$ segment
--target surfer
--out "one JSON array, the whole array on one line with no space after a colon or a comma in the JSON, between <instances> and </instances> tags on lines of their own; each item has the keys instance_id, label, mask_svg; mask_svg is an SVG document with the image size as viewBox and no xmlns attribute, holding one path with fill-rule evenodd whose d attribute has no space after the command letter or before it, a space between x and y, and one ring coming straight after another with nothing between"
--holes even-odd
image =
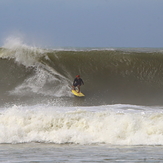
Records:
<instances>
[{"instance_id":1,"label":"surfer","mask_svg":"<svg viewBox=\"0 0 163 163\"><path fill-rule=\"evenodd\" d=\"M72 86L75 91L75 87L79 88L78 89L78 93L80 93L80 87L83 83L84 86L84 83L82 79L81 80L80 75L77 75L75 79L74 78L73 86Z\"/></svg>"}]
</instances>

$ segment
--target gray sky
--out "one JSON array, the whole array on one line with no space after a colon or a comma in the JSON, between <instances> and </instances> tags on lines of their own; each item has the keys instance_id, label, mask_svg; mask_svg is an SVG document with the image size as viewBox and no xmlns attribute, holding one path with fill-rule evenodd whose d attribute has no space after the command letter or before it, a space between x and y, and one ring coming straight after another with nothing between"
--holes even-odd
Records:
<instances>
[{"instance_id":1,"label":"gray sky","mask_svg":"<svg viewBox=\"0 0 163 163\"><path fill-rule=\"evenodd\" d=\"M0 47L4 44L5 39L9 37L23 37L23 41L28 44L46 47L163 47L163 0L0 0Z\"/></svg>"}]
</instances>

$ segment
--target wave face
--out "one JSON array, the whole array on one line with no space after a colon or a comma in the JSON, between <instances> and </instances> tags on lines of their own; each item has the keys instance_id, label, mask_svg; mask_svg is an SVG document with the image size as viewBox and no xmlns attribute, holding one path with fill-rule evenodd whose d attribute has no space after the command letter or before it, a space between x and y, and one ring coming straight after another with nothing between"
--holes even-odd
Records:
<instances>
[{"instance_id":1,"label":"wave face","mask_svg":"<svg viewBox=\"0 0 163 163\"><path fill-rule=\"evenodd\" d=\"M47 49L42 49L28 46L18 41L16 42L8 41L0 50L0 72L1 76L0 85L1 83L0 92L0 100L1 104L12 103L45 103L54 101L60 105L94 105L92 106L101 105L105 105L117 103L137 104L146 105L163 105L163 54L161 50L155 50L149 49L145 50L139 49L74 49L76 50L68 49L55 50ZM85 83L85 85L81 87L82 92L87 96L81 99L75 98L71 93L71 85L76 74L80 74Z\"/></svg>"}]
</instances>

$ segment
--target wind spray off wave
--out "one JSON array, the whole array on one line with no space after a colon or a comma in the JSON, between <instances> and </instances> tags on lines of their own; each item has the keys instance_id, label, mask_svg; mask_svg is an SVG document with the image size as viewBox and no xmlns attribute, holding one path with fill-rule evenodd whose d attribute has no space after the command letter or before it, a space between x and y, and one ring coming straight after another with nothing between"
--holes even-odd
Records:
<instances>
[{"instance_id":1,"label":"wind spray off wave","mask_svg":"<svg viewBox=\"0 0 163 163\"><path fill-rule=\"evenodd\" d=\"M29 46L23 43L23 41L18 38L7 38L3 47L4 48L0 55L1 58L6 58L11 59L11 58L15 60L18 64L21 64L27 67L34 66L39 62L39 58L43 57L45 52L45 50L38 48Z\"/></svg>"}]
</instances>

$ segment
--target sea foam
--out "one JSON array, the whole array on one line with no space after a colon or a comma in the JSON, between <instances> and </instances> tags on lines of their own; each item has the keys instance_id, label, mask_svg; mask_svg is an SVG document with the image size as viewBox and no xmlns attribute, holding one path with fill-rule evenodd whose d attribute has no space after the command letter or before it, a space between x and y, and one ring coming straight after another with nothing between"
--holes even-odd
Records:
<instances>
[{"instance_id":1,"label":"sea foam","mask_svg":"<svg viewBox=\"0 0 163 163\"><path fill-rule=\"evenodd\" d=\"M55 143L60 144L64 143L85 144L100 144L102 143L116 145L163 145L163 130L162 128L163 114L160 110L156 111L148 110L144 110L144 108L136 107L141 109L136 111L135 107L122 105L110 105L106 106L86 107L66 107L44 106L28 106L24 107L15 105L2 111L0 115L0 127L1 131L0 136L0 143L17 143L32 142Z\"/></svg>"}]
</instances>

